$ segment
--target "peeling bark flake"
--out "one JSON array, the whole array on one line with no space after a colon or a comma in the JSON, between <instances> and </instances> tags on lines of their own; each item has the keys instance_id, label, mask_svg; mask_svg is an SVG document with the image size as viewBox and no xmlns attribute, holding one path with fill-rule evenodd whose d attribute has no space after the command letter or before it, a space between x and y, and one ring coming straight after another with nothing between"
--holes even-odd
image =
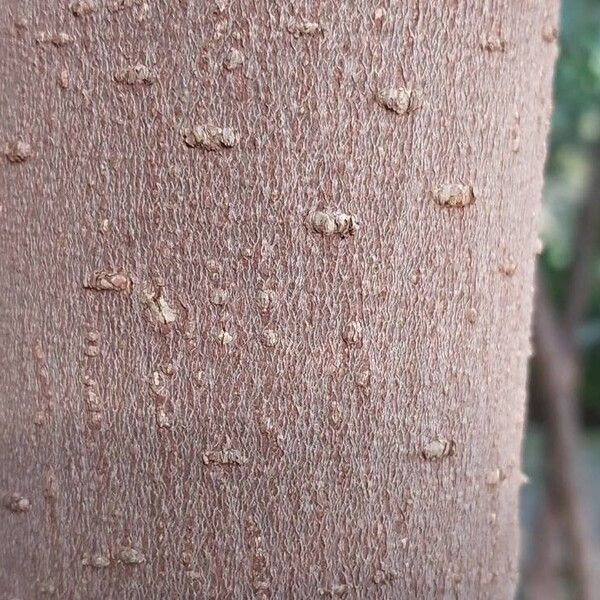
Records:
<instances>
[{"instance_id":1,"label":"peeling bark flake","mask_svg":"<svg viewBox=\"0 0 600 600\"><path fill-rule=\"evenodd\" d=\"M228 71L232 71L236 69L241 66L244 62L244 56L242 52L235 48L229 49L229 51L224 61L224 66Z\"/></svg>"},{"instance_id":2,"label":"peeling bark flake","mask_svg":"<svg viewBox=\"0 0 600 600\"><path fill-rule=\"evenodd\" d=\"M316 211L310 215L310 221L313 231L324 236L328 236L337 235L343 238L349 236L353 236L357 233L360 223L358 219L355 215L343 213L338 211L334 212Z\"/></svg>"},{"instance_id":3,"label":"peeling bark flake","mask_svg":"<svg viewBox=\"0 0 600 600\"><path fill-rule=\"evenodd\" d=\"M324 28L320 23L302 18L295 19L288 21L287 30L294 38L298 38L301 36L315 36L324 32Z\"/></svg>"},{"instance_id":4,"label":"peeling bark flake","mask_svg":"<svg viewBox=\"0 0 600 600\"><path fill-rule=\"evenodd\" d=\"M383 107L399 115L405 115L419 108L420 104L420 95L417 91L407 88L396 88L388 87L378 91L376 95L376 101Z\"/></svg>"},{"instance_id":5,"label":"peeling bark flake","mask_svg":"<svg viewBox=\"0 0 600 600\"><path fill-rule=\"evenodd\" d=\"M274 291L266 289L261 289L256 292L255 302L258 308L259 312L267 313L274 305L276 297Z\"/></svg>"},{"instance_id":6,"label":"peeling bark flake","mask_svg":"<svg viewBox=\"0 0 600 600\"><path fill-rule=\"evenodd\" d=\"M107 556L100 554L95 554L89 555L85 554L82 558L81 562L83 566L89 566L97 569L101 569L110 566L110 560Z\"/></svg>"},{"instance_id":7,"label":"peeling bark flake","mask_svg":"<svg viewBox=\"0 0 600 600\"><path fill-rule=\"evenodd\" d=\"M143 84L148 85L153 84L156 78L154 72L144 64L139 63L134 65L124 67L117 70L114 75L114 80L118 83L130 85Z\"/></svg>"},{"instance_id":8,"label":"peeling bark flake","mask_svg":"<svg viewBox=\"0 0 600 600\"><path fill-rule=\"evenodd\" d=\"M438 204L443 207L454 208L462 208L470 205L475 202L475 198L472 186L460 184L451 183L449 184L443 184L436 188L433 193L433 197Z\"/></svg>"},{"instance_id":9,"label":"peeling bark flake","mask_svg":"<svg viewBox=\"0 0 600 600\"><path fill-rule=\"evenodd\" d=\"M74 42L74 38L66 32L58 32L54 33L50 32L38 32L35 36L35 41L40 44L48 44L52 45L56 47L63 47L70 44Z\"/></svg>"},{"instance_id":10,"label":"peeling bark flake","mask_svg":"<svg viewBox=\"0 0 600 600\"><path fill-rule=\"evenodd\" d=\"M279 340L279 336L278 336L277 332L271 329L265 329L261 335L261 341L264 346L271 348L276 346Z\"/></svg>"},{"instance_id":11,"label":"peeling bark flake","mask_svg":"<svg viewBox=\"0 0 600 600\"><path fill-rule=\"evenodd\" d=\"M428 460L435 460L454 455L455 449L455 443L442 438L438 438L430 442L423 448L421 453L423 457Z\"/></svg>"},{"instance_id":12,"label":"peeling bark flake","mask_svg":"<svg viewBox=\"0 0 600 600\"><path fill-rule=\"evenodd\" d=\"M192 128L182 128L181 133L184 143L191 148L201 148L208 151L214 151L226 148L231 148L238 143L238 134L233 128L227 127L223 128L208 124L209 125L197 125Z\"/></svg>"},{"instance_id":13,"label":"peeling bark flake","mask_svg":"<svg viewBox=\"0 0 600 600\"><path fill-rule=\"evenodd\" d=\"M222 307L228 304L228 295L226 291L222 289L216 288L210 291L209 297L211 304Z\"/></svg>"},{"instance_id":14,"label":"peeling bark flake","mask_svg":"<svg viewBox=\"0 0 600 600\"><path fill-rule=\"evenodd\" d=\"M73 14L78 17L83 16L88 16L93 13L97 10L97 3L93 0L77 0L70 5L70 9Z\"/></svg>"},{"instance_id":15,"label":"peeling bark flake","mask_svg":"<svg viewBox=\"0 0 600 600\"><path fill-rule=\"evenodd\" d=\"M147 290L142 293L142 298L148 308L151 315L154 321L159 324L169 324L174 322L177 317L177 313L168 303L161 289L157 292L152 292Z\"/></svg>"},{"instance_id":16,"label":"peeling bark flake","mask_svg":"<svg viewBox=\"0 0 600 600\"><path fill-rule=\"evenodd\" d=\"M12 163L22 163L32 157L33 153L31 145L27 142L22 140L18 140L7 145L5 153L7 160Z\"/></svg>"},{"instance_id":17,"label":"peeling bark flake","mask_svg":"<svg viewBox=\"0 0 600 600\"><path fill-rule=\"evenodd\" d=\"M506 262L502 263L499 268L500 272L507 277L512 277L515 273L517 269L517 265L511 257Z\"/></svg>"},{"instance_id":18,"label":"peeling bark flake","mask_svg":"<svg viewBox=\"0 0 600 600\"><path fill-rule=\"evenodd\" d=\"M121 549L118 555L119 560L124 564L133 565L137 565L142 563L146 561L144 554L136 548L130 547L126 547Z\"/></svg>"},{"instance_id":19,"label":"peeling bark flake","mask_svg":"<svg viewBox=\"0 0 600 600\"><path fill-rule=\"evenodd\" d=\"M342 337L346 344L350 346L355 346L361 343L363 335L363 327L359 322L353 321L345 325L342 331Z\"/></svg>"},{"instance_id":20,"label":"peeling bark flake","mask_svg":"<svg viewBox=\"0 0 600 600\"><path fill-rule=\"evenodd\" d=\"M31 508L31 504L29 499L22 495L18 493L13 493L4 498L4 505L6 509L12 512L21 513L28 512Z\"/></svg>"},{"instance_id":21,"label":"peeling bark flake","mask_svg":"<svg viewBox=\"0 0 600 600\"><path fill-rule=\"evenodd\" d=\"M223 448L225 449L217 450L205 451L202 456L203 464L208 465L212 464L241 466L247 463L247 457L239 450L228 448Z\"/></svg>"},{"instance_id":22,"label":"peeling bark flake","mask_svg":"<svg viewBox=\"0 0 600 600\"><path fill-rule=\"evenodd\" d=\"M119 272L101 270L97 270L92 273L84 284L84 288L99 291L115 291L120 292L129 290L131 286L131 281L129 277Z\"/></svg>"},{"instance_id":23,"label":"peeling bark flake","mask_svg":"<svg viewBox=\"0 0 600 600\"><path fill-rule=\"evenodd\" d=\"M224 346L233 343L233 337L230 333L223 329L218 331L214 335L215 340L220 344Z\"/></svg>"}]
</instances>

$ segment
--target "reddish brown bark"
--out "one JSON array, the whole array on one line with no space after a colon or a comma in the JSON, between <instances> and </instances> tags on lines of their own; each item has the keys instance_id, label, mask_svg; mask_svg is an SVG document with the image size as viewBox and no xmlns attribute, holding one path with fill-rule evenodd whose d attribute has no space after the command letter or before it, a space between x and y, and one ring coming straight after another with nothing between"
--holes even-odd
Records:
<instances>
[{"instance_id":1,"label":"reddish brown bark","mask_svg":"<svg viewBox=\"0 0 600 600\"><path fill-rule=\"evenodd\" d=\"M518 542L517 499L535 243L555 42L555 13L544 3L503 0L488 2L297 3L293 11L265 2L158 2L149 7L135 0L66 4L9 0L2 14L2 135L7 145L2 172L2 312L0 480L6 507L1 518L0 590L6 597L31 597L44 591L63 597L317 597L512 597L516 575Z\"/></svg>"}]
</instances>

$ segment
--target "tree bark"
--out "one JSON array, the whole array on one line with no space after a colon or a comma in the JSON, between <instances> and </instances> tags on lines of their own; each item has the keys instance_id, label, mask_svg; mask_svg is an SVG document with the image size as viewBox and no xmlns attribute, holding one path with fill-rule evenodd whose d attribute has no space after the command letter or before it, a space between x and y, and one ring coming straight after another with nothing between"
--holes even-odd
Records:
<instances>
[{"instance_id":1,"label":"tree bark","mask_svg":"<svg viewBox=\"0 0 600 600\"><path fill-rule=\"evenodd\" d=\"M0 520L0 594L24 599L50 593L62 598L213 598L414 597L509 598L514 594L519 539L517 505L535 250L556 33L554 3L516 2L295 3L292 9L272 3L115 0L66 3L7 0L1 15L3 136L1 278L3 282L0 429L0 485L5 509Z\"/></svg>"}]
</instances>

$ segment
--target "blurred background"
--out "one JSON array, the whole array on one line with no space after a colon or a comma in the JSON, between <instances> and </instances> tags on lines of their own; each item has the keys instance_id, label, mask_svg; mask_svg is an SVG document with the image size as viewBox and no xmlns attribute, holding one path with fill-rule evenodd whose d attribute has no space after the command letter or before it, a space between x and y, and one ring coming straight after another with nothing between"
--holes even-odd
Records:
<instances>
[{"instance_id":1,"label":"blurred background","mask_svg":"<svg viewBox=\"0 0 600 600\"><path fill-rule=\"evenodd\" d=\"M600 598L600 389L600 0L562 0L560 51L555 80L555 104L546 174L542 231L543 251L539 257L533 357L531 363L529 419L524 450L524 470L529 479L522 492L522 544L520 597L529 599L576 598Z\"/></svg>"}]
</instances>

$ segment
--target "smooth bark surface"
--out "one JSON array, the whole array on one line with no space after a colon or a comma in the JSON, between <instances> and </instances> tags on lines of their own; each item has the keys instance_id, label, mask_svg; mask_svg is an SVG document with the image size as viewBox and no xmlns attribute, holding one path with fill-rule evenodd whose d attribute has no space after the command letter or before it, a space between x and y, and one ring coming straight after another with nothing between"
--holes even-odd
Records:
<instances>
[{"instance_id":1,"label":"smooth bark surface","mask_svg":"<svg viewBox=\"0 0 600 600\"><path fill-rule=\"evenodd\" d=\"M4 505L0 520L0 595L29 599L44 593L63 598L313 598L318 596L508 598L514 593L519 539L517 505L535 250L556 33L554 3L535 1L300 2L284 9L274 2L59 2L5 0L1 15L2 166L0 484Z\"/></svg>"}]
</instances>

